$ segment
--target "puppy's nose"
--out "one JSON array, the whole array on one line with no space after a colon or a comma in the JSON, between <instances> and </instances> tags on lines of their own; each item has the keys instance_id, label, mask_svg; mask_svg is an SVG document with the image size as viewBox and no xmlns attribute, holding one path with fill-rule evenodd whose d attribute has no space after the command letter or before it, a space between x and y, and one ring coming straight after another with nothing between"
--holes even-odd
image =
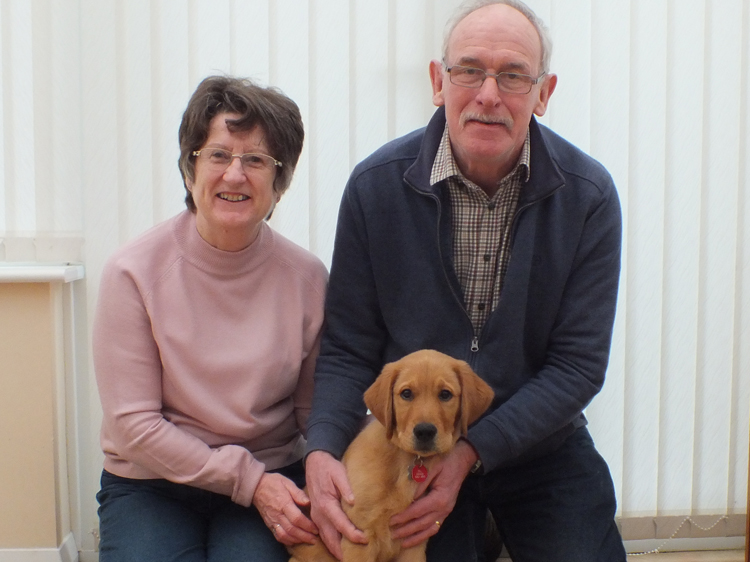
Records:
<instances>
[{"instance_id":1,"label":"puppy's nose","mask_svg":"<svg viewBox=\"0 0 750 562\"><path fill-rule=\"evenodd\" d=\"M417 441L421 443L427 443L432 441L437 433L437 429L435 425L430 423L423 422L416 425L413 430L413 433Z\"/></svg>"}]
</instances>

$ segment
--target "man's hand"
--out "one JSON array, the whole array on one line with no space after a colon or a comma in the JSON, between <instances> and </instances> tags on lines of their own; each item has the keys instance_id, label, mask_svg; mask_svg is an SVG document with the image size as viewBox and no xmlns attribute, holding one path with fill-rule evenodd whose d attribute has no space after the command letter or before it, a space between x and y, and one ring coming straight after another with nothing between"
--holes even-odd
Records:
<instances>
[{"instance_id":1,"label":"man's hand","mask_svg":"<svg viewBox=\"0 0 750 562\"><path fill-rule=\"evenodd\" d=\"M422 543L438 532L441 524L454 508L461 485L478 458L472 446L464 441L459 441L449 455L431 467L427 480L419 485L415 495L418 499L405 510L391 518L392 535L394 539L403 539L402 548L409 548ZM429 486L428 494L423 495Z\"/></svg>"},{"instance_id":2,"label":"man's hand","mask_svg":"<svg viewBox=\"0 0 750 562\"><path fill-rule=\"evenodd\" d=\"M341 500L345 501L352 506L355 500L343 464L325 451L314 451L307 456L305 464L307 487L312 504L311 509L311 517L320 530L320 537L330 552L338 559L342 559L341 540L342 534L353 543L366 544L367 540L363 532L356 528L341 508Z\"/></svg>"},{"instance_id":3,"label":"man's hand","mask_svg":"<svg viewBox=\"0 0 750 562\"><path fill-rule=\"evenodd\" d=\"M261 478L256 488L253 498L253 503L260 513L265 523L271 530L278 541L286 545L291 545L301 543L314 543L318 530L311 520L302 513L298 506L308 506L310 501L306 494L301 490L289 479L279 474L273 473L265 473Z\"/></svg>"}]
</instances>

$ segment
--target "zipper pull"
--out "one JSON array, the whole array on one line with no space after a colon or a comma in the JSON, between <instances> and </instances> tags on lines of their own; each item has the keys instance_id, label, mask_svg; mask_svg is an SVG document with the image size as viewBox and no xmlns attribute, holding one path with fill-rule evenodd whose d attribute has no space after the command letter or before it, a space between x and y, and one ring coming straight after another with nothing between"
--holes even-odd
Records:
<instances>
[{"instance_id":1,"label":"zipper pull","mask_svg":"<svg viewBox=\"0 0 750 562\"><path fill-rule=\"evenodd\" d=\"M472 352L476 352L479 350L478 341L478 337L476 336L474 336L471 343L471 350Z\"/></svg>"}]
</instances>

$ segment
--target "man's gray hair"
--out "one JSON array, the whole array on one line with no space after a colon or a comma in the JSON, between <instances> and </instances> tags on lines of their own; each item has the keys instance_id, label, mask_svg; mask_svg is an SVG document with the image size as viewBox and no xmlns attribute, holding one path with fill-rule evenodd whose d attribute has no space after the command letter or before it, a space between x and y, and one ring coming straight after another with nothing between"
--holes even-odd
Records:
<instances>
[{"instance_id":1,"label":"man's gray hair","mask_svg":"<svg viewBox=\"0 0 750 562\"><path fill-rule=\"evenodd\" d=\"M548 28L532 9L520 0L465 0L458 8L446 25L443 46L443 60L447 60L449 40L457 24L470 14L475 11L486 6L498 4L506 5L515 9L523 14L535 28L538 34L541 45L541 62L540 60L541 71L545 73L549 72L552 47L552 43Z\"/></svg>"}]
</instances>

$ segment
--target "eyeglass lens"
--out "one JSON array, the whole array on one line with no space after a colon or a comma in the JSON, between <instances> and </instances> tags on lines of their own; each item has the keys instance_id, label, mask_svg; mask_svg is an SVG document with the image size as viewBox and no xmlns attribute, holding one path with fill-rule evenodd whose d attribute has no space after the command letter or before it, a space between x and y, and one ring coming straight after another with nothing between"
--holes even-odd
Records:
<instances>
[{"instance_id":1,"label":"eyeglass lens","mask_svg":"<svg viewBox=\"0 0 750 562\"><path fill-rule=\"evenodd\" d=\"M451 67L450 72L451 81L457 85L468 87L477 88L481 87L487 77L491 77L495 79L499 89L511 93L528 93L535 82L533 78L527 75L517 73L503 72L496 74L488 73L481 69L469 67L456 66Z\"/></svg>"},{"instance_id":2,"label":"eyeglass lens","mask_svg":"<svg viewBox=\"0 0 750 562\"><path fill-rule=\"evenodd\" d=\"M276 162L270 156L258 153L246 153L241 155L237 155L239 158L243 169L251 171L270 171L275 168ZM228 151L216 148L202 149L199 154L207 159L210 164L217 168L226 169L231 163L235 155Z\"/></svg>"}]
</instances>

